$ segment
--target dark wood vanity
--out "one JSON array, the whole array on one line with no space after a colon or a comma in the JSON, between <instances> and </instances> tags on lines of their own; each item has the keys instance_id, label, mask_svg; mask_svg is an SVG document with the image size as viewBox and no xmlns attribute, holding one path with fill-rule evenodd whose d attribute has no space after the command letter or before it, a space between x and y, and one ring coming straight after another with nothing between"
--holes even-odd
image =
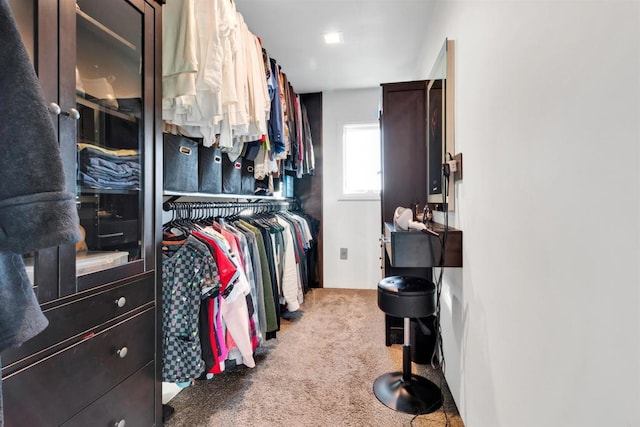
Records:
<instances>
[{"instance_id":1,"label":"dark wood vanity","mask_svg":"<svg viewBox=\"0 0 640 427\"><path fill-rule=\"evenodd\" d=\"M427 230L398 230L393 224L384 223L384 242L387 255L391 266L399 268L439 267L443 244L445 242L444 267L462 267L462 231L451 227L445 228L444 224L432 223Z\"/></svg>"}]
</instances>

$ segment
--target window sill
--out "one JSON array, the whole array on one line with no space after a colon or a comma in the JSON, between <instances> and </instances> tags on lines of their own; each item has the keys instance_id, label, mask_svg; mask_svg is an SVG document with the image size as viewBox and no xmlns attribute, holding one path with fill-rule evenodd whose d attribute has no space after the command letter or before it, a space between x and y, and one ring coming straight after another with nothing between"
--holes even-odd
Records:
<instances>
[{"instance_id":1,"label":"window sill","mask_svg":"<svg viewBox=\"0 0 640 427\"><path fill-rule=\"evenodd\" d=\"M338 201L380 201L380 195L378 194L343 194L338 197Z\"/></svg>"}]
</instances>

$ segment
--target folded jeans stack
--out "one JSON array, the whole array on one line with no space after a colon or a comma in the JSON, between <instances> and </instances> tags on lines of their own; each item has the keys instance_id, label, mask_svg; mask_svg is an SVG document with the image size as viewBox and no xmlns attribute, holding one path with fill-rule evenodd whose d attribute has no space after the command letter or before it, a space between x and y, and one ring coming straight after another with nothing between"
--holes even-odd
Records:
<instances>
[{"instance_id":1,"label":"folded jeans stack","mask_svg":"<svg viewBox=\"0 0 640 427\"><path fill-rule=\"evenodd\" d=\"M140 166L138 150L112 150L86 143L78 143L79 163L79 180L83 185L96 188L125 189L140 189L140 174L141 170Z\"/></svg>"}]
</instances>

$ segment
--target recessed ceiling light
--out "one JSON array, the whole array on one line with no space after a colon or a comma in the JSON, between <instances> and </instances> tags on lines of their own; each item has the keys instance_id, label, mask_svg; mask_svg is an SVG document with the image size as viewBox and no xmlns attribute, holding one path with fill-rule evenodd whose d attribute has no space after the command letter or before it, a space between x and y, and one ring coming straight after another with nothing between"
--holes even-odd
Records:
<instances>
[{"instance_id":1,"label":"recessed ceiling light","mask_svg":"<svg viewBox=\"0 0 640 427\"><path fill-rule=\"evenodd\" d=\"M343 43L343 33L341 32L330 32L332 33L328 33L324 34L324 39L326 44L339 44Z\"/></svg>"}]
</instances>

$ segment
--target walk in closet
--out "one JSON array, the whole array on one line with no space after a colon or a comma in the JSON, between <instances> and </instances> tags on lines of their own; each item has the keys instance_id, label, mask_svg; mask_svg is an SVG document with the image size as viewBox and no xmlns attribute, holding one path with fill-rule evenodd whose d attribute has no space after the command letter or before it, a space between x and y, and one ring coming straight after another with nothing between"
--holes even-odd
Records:
<instances>
[{"instance_id":1,"label":"walk in closet","mask_svg":"<svg viewBox=\"0 0 640 427\"><path fill-rule=\"evenodd\" d=\"M58 137L66 176L66 191L75 195L84 240L75 245L64 245L24 255L27 272L49 325L43 332L20 347L2 352L4 415L7 426L92 425L160 425L159 344L158 286L160 279L157 239L160 226L160 189L155 185L162 173L156 166L156 147L161 145L159 98L161 8L159 3L142 0L9 0L20 33L38 75Z\"/></svg>"}]
</instances>

